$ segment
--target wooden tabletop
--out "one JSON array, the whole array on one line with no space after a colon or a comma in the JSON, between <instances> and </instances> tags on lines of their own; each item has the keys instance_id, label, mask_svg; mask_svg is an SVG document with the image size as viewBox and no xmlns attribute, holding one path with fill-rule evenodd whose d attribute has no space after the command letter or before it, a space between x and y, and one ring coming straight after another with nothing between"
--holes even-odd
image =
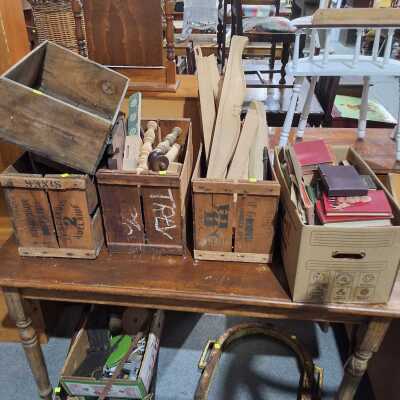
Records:
<instances>
[{"instance_id":1,"label":"wooden tabletop","mask_svg":"<svg viewBox=\"0 0 400 400\"><path fill-rule=\"evenodd\" d=\"M281 263L269 264L252 264L228 262L195 262L190 255L182 257L110 254L104 248L97 260L54 259L19 257L15 241L12 237L0 251L0 287L19 287L25 297L58 300L111 303L125 305L139 305L149 307L187 311L212 312L252 316L269 316L332 321L359 321L369 316L400 317L400 282L396 285L390 302L386 305L328 305L295 303L291 301Z\"/></svg>"}]
</instances>

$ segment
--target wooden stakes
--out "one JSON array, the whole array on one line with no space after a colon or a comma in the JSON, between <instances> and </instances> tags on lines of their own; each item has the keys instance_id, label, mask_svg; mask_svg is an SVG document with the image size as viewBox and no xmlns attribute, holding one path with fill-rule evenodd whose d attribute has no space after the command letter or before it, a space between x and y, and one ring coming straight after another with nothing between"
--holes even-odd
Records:
<instances>
[{"instance_id":1,"label":"wooden stakes","mask_svg":"<svg viewBox=\"0 0 400 400\"><path fill-rule=\"evenodd\" d=\"M228 165L232 158L240 133L240 115L246 91L246 84L245 77L241 62L243 51L248 41L248 37L237 36L233 36L231 44L227 67L223 84L211 149L207 173L207 178L223 178L226 176Z\"/></svg>"}]
</instances>

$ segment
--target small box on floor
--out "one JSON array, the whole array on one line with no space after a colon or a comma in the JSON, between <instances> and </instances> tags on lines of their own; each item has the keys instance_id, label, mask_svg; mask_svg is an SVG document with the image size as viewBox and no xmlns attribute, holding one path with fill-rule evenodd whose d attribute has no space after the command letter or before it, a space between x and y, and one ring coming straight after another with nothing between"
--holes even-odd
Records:
<instances>
[{"instance_id":1,"label":"small box on floor","mask_svg":"<svg viewBox=\"0 0 400 400\"><path fill-rule=\"evenodd\" d=\"M296 201L294 192L289 188L285 149L275 150L275 170L282 189L281 194L282 209L280 218L282 227L281 246L283 262L293 299L298 302L331 303L362 303L367 304L384 303L389 300L397 274L400 257L400 208L369 167L353 149L347 146L331 146L336 162L350 163L361 176L369 175L379 191L383 191L391 208L393 217L386 226L370 226L344 225L340 226L314 225L305 213L299 212L299 203L304 200L301 196ZM306 211L315 210L315 204ZM305 175L299 178L302 183Z\"/></svg>"},{"instance_id":2,"label":"small box on floor","mask_svg":"<svg viewBox=\"0 0 400 400\"><path fill-rule=\"evenodd\" d=\"M85 398L92 398L137 399L144 400L150 394L152 377L155 369L164 319L164 312L160 310L153 313L145 310L138 310L136 314L134 309L126 309L121 318L122 329L120 333L111 333L109 329L112 325L105 314L104 309L99 310L95 308L88 317L84 325L79 331L73 341L61 373L60 384L69 396L81 396Z\"/></svg>"}]
</instances>

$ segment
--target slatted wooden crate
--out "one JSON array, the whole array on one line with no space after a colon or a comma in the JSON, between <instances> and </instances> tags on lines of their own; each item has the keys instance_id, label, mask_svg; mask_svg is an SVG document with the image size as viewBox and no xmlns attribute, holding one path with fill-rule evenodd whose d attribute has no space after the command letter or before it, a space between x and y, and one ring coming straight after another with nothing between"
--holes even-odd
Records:
<instances>
[{"instance_id":1,"label":"slatted wooden crate","mask_svg":"<svg viewBox=\"0 0 400 400\"><path fill-rule=\"evenodd\" d=\"M236 181L225 179L218 180L202 178L202 159L200 155L197 160L192 179L194 223L194 258L200 260L239 261L245 262L266 263L272 260L276 220L280 191L280 186L275 174L272 170L272 180L253 182L242 180Z\"/></svg>"},{"instance_id":2,"label":"slatted wooden crate","mask_svg":"<svg viewBox=\"0 0 400 400\"><path fill-rule=\"evenodd\" d=\"M156 142L160 141L176 126L180 127L187 135L186 145L177 160L183 164L179 173L163 173L149 172L138 175L134 172L115 170L101 169L96 173L98 187L100 195L107 242L107 246L111 252L120 252L170 254L183 254L186 244L186 217L191 174L193 165L192 131L190 119L168 120L158 120L159 132ZM146 121L142 121L142 127L146 128Z\"/></svg>"},{"instance_id":3,"label":"slatted wooden crate","mask_svg":"<svg viewBox=\"0 0 400 400\"><path fill-rule=\"evenodd\" d=\"M57 45L50 42L44 42L7 71L0 78L0 138L19 145L30 151L85 173L94 174L102 157L110 131L115 122L128 87L128 79L120 74Z\"/></svg>"},{"instance_id":4,"label":"slatted wooden crate","mask_svg":"<svg viewBox=\"0 0 400 400\"><path fill-rule=\"evenodd\" d=\"M98 204L97 192L93 179L86 175L61 172L68 171L64 167L54 168L55 162L50 168L48 162L44 164L28 153L24 153L14 164L6 169L0 176L0 186L3 187L16 238L18 243L18 248L20 256L33 256L79 258L96 259L104 241L101 213Z\"/></svg>"}]
</instances>

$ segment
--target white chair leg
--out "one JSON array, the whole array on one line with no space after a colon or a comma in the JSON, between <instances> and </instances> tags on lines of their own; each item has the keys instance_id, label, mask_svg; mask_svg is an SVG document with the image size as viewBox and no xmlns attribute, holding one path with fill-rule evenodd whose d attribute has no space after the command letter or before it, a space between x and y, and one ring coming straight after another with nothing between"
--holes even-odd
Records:
<instances>
[{"instance_id":1,"label":"white chair leg","mask_svg":"<svg viewBox=\"0 0 400 400\"><path fill-rule=\"evenodd\" d=\"M361 102L359 119L358 124L358 138L362 140L365 136L366 132L367 119L368 107L368 97L370 82L370 77L368 76L364 76L363 79L364 82L363 85L362 97Z\"/></svg>"},{"instance_id":2,"label":"white chair leg","mask_svg":"<svg viewBox=\"0 0 400 400\"><path fill-rule=\"evenodd\" d=\"M304 77L296 77L294 81L292 94L290 102L283 126L281 132L279 146L282 147L286 145L288 141L290 130L291 129L294 115L300 90L304 80Z\"/></svg>"},{"instance_id":3,"label":"white chair leg","mask_svg":"<svg viewBox=\"0 0 400 400\"><path fill-rule=\"evenodd\" d=\"M395 135L394 137L396 141L396 161L400 161L400 98L399 100L399 105L398 114L397 125L396 125L394 133ZM399 89L398 96L400 92L400 76L398 79L399 87Z\"/></svg>"},{"instance_id":4,"label":"white chair leg","mask_svg":"<svg viewBox=\"0 0 400 400\"><path fill-rule=\"evenodd\" d=\"M302 138L304 135L304 133L308 118L310 112L312 99L314 94L315 88L318 78L317 76L312 76L314 77L311 77L310 85L308 91L300 118L297 130L297 138Z\"/></svg>"}]
</instances>

